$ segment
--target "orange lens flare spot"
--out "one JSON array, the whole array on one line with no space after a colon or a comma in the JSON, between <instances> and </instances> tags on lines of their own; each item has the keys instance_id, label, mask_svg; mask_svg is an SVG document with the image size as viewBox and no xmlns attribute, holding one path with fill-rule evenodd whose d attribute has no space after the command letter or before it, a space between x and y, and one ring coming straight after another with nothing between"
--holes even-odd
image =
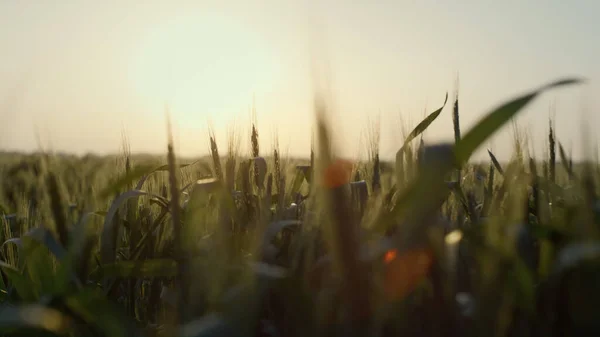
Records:
<instances>
[{"instance_id":1,"label":"orange lens flare spot","mask_svg":"<svg viewBox=\"0 0 600 337\"><path fill-rule=\"evenodd\" d=\"M392 249L392 250L387 251L384 257L384 262L388 264L392 262L396 257L397 255L397 251L396 249Z\"/></svg>"},{"instance_id":2,"label":"orange lens flare spot","mask_svg":"<svg viewBox=\"0 0 600 337\"><path fill-rule=\"evenodd\" d=\"M349 183L351 179L351 175L353 167L353 163L346 160L338 159L326 168L324 172L324 185L329 188L334 188L342 186Z\"/></svg>"},{"instance_id":3,"label":"orange lens flare spot","mask_svg":"<svg viewBox=\"0 0 600 337\"><path fill-rule=\"evenodd\" d=\"M384 260L387 263L384 278L384 288L387 295L390 299L397 300L402 299L416 288L419 283L427 276L433 261L433 255L430 250L420 249L402 253L400 256L396 250L391 250L386 253Z\"/></svg>"}]
</instances>

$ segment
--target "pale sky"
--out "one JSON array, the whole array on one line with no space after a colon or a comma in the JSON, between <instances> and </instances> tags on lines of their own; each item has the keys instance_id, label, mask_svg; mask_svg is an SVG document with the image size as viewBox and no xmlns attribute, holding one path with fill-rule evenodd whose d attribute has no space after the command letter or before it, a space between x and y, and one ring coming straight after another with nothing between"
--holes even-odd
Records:
<instances>
[{"instance_id":1,"label":"pale sky","mask_svg":"<svg viewBox=\"0 0 600 337\"><path fill-rule=\"evenodd\" d=\"M600 1L584 1L425 1L407 0L385 1L268 1L72 1L0 0L0 123L5 126L0 134L0 149L37 150L39 138L46 149L79 153L118 153L124 129L133 152L165 153L167 140L165 108L168 104L179 153L188 157L207 153L208 121L212 121L224 153L228 128L235 121L247 139L249 108L255 98L262 149L271 151L275 133L282 148L292 155L309 155L313 112L314 77L328 77L338 146L344 154L357 155L361 132L365 132L368 118L381 117L381 149L383 157L392 157L401 144L400 117L414 127L425 114L441 106L447 90L452 98L458 73L463 134L484 113L508 98L564 76L581 76L590 80L586 86L551 91L530 105L517 121L530 133L538 156L545 145L550 103L555 102L558 139L578 157L581 149L582 112L587 111L585 125L594 131L600 124L594 113L600 110L600 26L597 22ZM425 142L453 139L450 104L425 135ZM506 158L512 149L511 127L507 127L490 144L498 156Z\"/></svg>"}]
</instances>

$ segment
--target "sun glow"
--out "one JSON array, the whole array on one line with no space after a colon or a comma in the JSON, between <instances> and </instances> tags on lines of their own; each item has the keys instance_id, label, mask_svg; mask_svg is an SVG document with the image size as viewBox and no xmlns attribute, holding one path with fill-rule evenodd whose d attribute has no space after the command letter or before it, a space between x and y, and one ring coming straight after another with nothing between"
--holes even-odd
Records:
<instances>
[{"instance_id":1,"label":"sun glow","mask_svg":"<svg viewBox=\"0 0 600 337\"><path fill-rule=\"evenodd\" d=\"M157 25L143 37L134 49L129 75L135 91L150 105L162 108L166 103L181 123L205 122L207 117L218 123L231 119L251 104L254 93L269 92L274 87L278 71L277 58L265 40L257 33L237 22L215 15L207 15L203 18L193 17L178 17L170 21Z\"/></svg>"}]
</instances>

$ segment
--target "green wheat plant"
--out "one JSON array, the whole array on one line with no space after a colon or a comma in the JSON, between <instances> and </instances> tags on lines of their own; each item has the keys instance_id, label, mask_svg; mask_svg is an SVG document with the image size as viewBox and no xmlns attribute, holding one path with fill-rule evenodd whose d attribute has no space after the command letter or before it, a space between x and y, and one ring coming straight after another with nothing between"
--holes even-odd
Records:
<instances>
[{"instance_id":1,"label":"green wheat plant","mask_svg":"<svg viewBox=\"0 0 600 337\"><path fill-rule=\"evenodd\" d=\"M214 130L209 131L209 156L195 161L178 157L169 138L164 159L135 156L126 149L119 158L69 158L36 154L10 163L1 171L2 223L0 255L0 336L323 336L586 336L600 333L594 310L600 299L597 289L599 251L598 163L574 164L550 124L548 155L542 162L526 151L527 141L515 133L515 156L507 163L501 163L489 149L489 162L473 163L470 157L532 101L549 90L581 82L570 78L548 84L498 105L468 129L460 129L458 92L450 109L455 141L437 144L424 141L423 132L445 113L448 98L408 133L392 164L384 161L379 154L380 121L370 122L366 137L367 161L361 163L342 158L332 142L332 126L327 122L328 106L318 96L315 100L316 126L309 160L286 158L275 139L272 153L260 147L255 113L247 140L251 153L241 153L239 131L230 129L226 154L219 151ZM556 166L556 149L561 163Z\"/></svg>"}]
</instances>

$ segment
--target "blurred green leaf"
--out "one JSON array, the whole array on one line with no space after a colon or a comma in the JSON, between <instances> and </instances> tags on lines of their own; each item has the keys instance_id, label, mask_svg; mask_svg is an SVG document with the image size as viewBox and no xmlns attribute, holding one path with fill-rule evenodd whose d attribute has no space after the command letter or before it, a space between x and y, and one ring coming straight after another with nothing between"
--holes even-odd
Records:
<instances>
[{"instance_id":1,"label":"blurred green leaf","mask_svg":"<svg viewBox=\"0 0 600 337\"><path fill-rule=\"evenodd\" d=\"M45 246L56 258L60 259L64 257L66 253L66 251L54 236L52 232L45 228L41 227L36 227L31 230L23 235L23 238L13 238L5 241L2 245L0 249L4 249L4 246L8 244L15 244L19 248L19 252L22 250L24 237L35 241Z\"/></svg>"},{"instance_id":2,"label":"blurred green leaf","mask_svg":"<svg viewBox=\"0 0 600 337\"><path fill-rule=\"evenodd\" d=\"M131 183L136 180L146 176L156 170L154 166L148 165L141 165L133 168L127 173L110 183L99 193L99 197L103 199L119 193L122 189L127 187Z\"/></svg>"},{"instance_id":3,"label":"blurred green leaf","mask_svg":"<svg viewBox=\"0 0 600 337\"><path fill-rule=\"evenodd\" d=\"M85 226L87 223L88 219L92 217L93 216L104 217L108 214L107 213L106 211L96 211L92 212L89 212L83 215L83 217L82 217L77 225L78 226Z\"/></svg>"},{"instance_id":4,"label":"blurred green leaf","mask_svg":"<svg viewBox=\"0 0 600 337\"><path fill-rule=\"evenodd\" d=\"M66 250L56 238L52 232L47 229L43 227L36 227L26 234L26 237L29 237L41 244L45 246L57 259L62 259L66 254Z\"/></svg>"},{"instance_id":5,"label":"blurred green leaf","mask_svg":"<svg viewBox=\"0 0 600 337\"><path fill-rule=\"evenodd\" d=\"M148 278L152 277L167 278L173 277L177 275L177 265L176 260L168 258L159 258L155 259L149 259L137 261L120 261L103 265L97 272L102 274L106 278ZM188 263L189 267L195 270L199 270L209 265L208 259L203 257L190 259ZM228 266L223 268L230 270L242 270L241 267Z\"/></svg>"},{"instance_id":6,"label":"blurred green leaf","mask_svg":"<svg viewBox=\"0 0 600 337\"><path fill-rule=\"evenodd\" d=\"M104 332L105 336L118 337L126 337L140 335L134 329L132 324L124 313L112 303L100 292L93 289L86 289L66 298L64 301L67 307L81 318L87 323L97 327L100 331Z\"/></svg>"},{"instance_id":7,"label":"blurred green leaf","mask_svg":"<svg viewBox=\"0 0 600 337\"><path fill-rule=\"evenodd\" d=\"M580 83L582 80L574 79L565 79L544 86L534 91L519 97L501 105L483 117L478 123L467 132L457 144L456 149L456 156L459 164L466 163L477 148L494 133L502 127L505 123L509 121L532 100L545 91L556 87Z\"/></svg>"},{"instance_id":8,"label":"blurred green leaf","mask_svg":"<svg viewBox=\"0 0 600 337\"><path fill-rule=\"evenodd\" d=\"M419 223L425 217L437 211L450 192L444 178L454 167L453 159L453 148L451 144L439 144L441 145L429 146L423 152L425 158L421 166L421 171L413 181L408 186L398 193L393 207L389 214L381 215L375 223L373 229L378 232L386 232L391 226L396 225L401 221L406 222L406 226L402 227L403 236L410 237L426 230L426 226L420 226ZM402 215L405 219L399 219ZM410 221L407 217L411 217Z\"/></svg>"},{"instance_id":9,"label":"blurred green leaf","mask_svg":"<svg viewBox=\"0 0 600 337\"><path fill-rule=\"evenodd\" d=\"M138 190L142 188L144 183L149 177L152 173L168 171L169 167L168 163L167 165L163 165L157 168L150 172L140 179L137 184L135 188L136 189ZM176 165L177 168L181 169L195 164L199 162L200 161L195 161L191 163Z\"/></svg>"},{"instance_id":10,"label":"blurred green leaf","mask_svg":"<svg viewBox=\"0 0 600 337\"><path fill-rule=\"evenodd\" d=\"M535 287L534 278L532 273L521 259L517 259L513 267L513 272L514 282L516 297L517 302L522 308L527 310L529 313L533 313L535 308L535 295L534 291Z\"/></svg>"},{"instance_id":11,"label":"blurred green leaf","mask_svg":"<svg viewBox=\"0 0 600 337\"><path fill-rule=\"evenodd\" d=\"M56 289L54 267L53 269L54 262L47 247L35 240L29 237L23 237L23 257L25 260L25 270L24 275L29 276L31 287L37 298L47 294L53 294Z\"/></svg>"},{"instance_id":12,"label":"blurred green leaf","mask_svg":"<svg viewBox=\"0 0 600 337\"><path fill-rule=\"evenodd\" d=\"M21 299L26 302L32 302L38 299L36 295L33 290L33 285L28 278L27 278L18 270L12 266L0 261L0 268L7 277L10 286L14 288Z\"/></svg>"},{"instance_id":13,"label":"blurred green leaf","mask_svg":"<svg viewBox=\"0 0 600 337\"><path fill-rule=\"evenodd\" d=\"M157 167L150 165L141 165L133 168L127 173L108 184L108 186L101 191L99 195L100 198L106 198L120 192L124 188L125 188L134 181L139 179L135 189L139 191L150 175L156 172L167 171L168 169L168 165L164 165ZM178 165L178 168L184 168L199 162L195 161L191 163Z\"/></svg>"},{"instance_id":14,"label":"blurred green leaf","mask_svg":"<svg viewBox=\"0 0 600 337\"><path fill-rule=\"evenodd\" d=\"M235 324L219 314L211 314L188 323L181 327L180 336L185 337L216 337L240 336L239 332Z\"/></svg>"},{"instance_id":15,"label":"blurred green leaf","mask_svg":"<svg viewBox=\"0 0 600 337\"><path fill-rule=\"evenodd\" d=\"M71 321L68 316L64 315L60 311L40 305L31 305L11 306L5 305L0 307L0 330L8 330L28 328L39 329L49 331L58 335L63 335L70 331L71 327Z\"/></svg>"},{"instance_id":16,"label":"blurred green leaf","mask_svg":"<svg viewBox=\"0 0 600 337\"><path fill-rule=\"evenodd\" d=\"M293 199L295 196L300 190L305 178L305 175L304 170L298 169L295 176L291 186L290 195L291 195Z\"/></svg>"}]
</instances>

